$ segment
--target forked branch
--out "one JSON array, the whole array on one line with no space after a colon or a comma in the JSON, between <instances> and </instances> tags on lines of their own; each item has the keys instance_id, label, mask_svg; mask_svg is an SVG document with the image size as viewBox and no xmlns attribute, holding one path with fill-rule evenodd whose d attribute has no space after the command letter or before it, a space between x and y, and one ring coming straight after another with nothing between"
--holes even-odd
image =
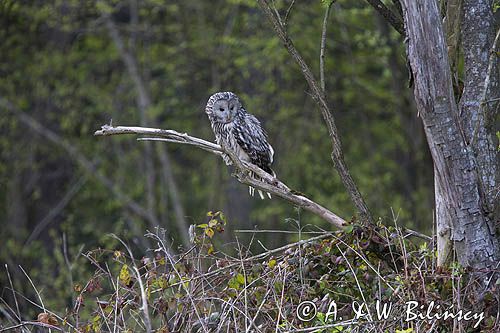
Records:
<instances>
[{"instance_id":1,"label":"forked branch","mask_svg":"<svg viewBox=\"0 0 500 333\"><path fill-rule=\"evenodd\" d=\"M116 126L104 125L100 130L96 131L94 135L99 136L103 136L125 134L135 134L149 137L143 137L138 140L147 140L171 142L191 145L219 156L226 153L230 158L236 168L236 172L233 175L238 181L242 183L264 191L286 200L297 206L309 211L338 228L343 228L348 225L346 221L334 213L298 192L291 189L285 184L278 179L270 175L258 167L254 165L241 160L230 150L208 141L172 130L157 129L153 128ZM253 173L257 175L262 179L260 180L250 176Z\"/></svg>"}]
</instances>

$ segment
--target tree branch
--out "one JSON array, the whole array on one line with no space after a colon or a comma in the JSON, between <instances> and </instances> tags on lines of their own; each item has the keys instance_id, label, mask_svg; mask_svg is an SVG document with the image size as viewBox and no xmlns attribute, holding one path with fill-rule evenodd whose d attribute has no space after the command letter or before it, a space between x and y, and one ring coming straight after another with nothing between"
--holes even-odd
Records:
<instances>
[{"instance_id":1,"label":"tree branch","mask_svg":"<svg viewBox=\"0 0 500 333\"><path fill-rule=\"evenodd\" d=\"M288 7L286 12L285 15L283 22L283 23L285 26L287 25L289 16L292 10L296 0L292 0L289 6Z\"/></svg>"},{"instance_id":2,"label":"tree branch","mask_svg":"<svg viewBox=\"0 0 500 333\"><path fill-rule=\"evenodd\" d=\"M338 228L344 228L348 223L343 219L324 207L311 200L299 192L292 190L285 184L278 179L273 177L255 165L242 161L230 150L213 143L189 135L185 133L180 133L173 130L168 130L149 128L120 126L116 127L105 125L100 130L96 131L94 135L99 136L103 136L125 134L135 134L152 136L152 138L142 138L142 140L148 139L191 145L207 151L219 156L223 153L228 155L233 163L237 170L233 175L236 178L242 183L275 195L309 211ZM262 180L255 179L249 175L253 173L260 177Z\"/></svg>"},{"instance_id":3,"label":"tree branch","mask_svg":"<svg viewBox=\"0 0 500 333\"><path fill-rule=\"evenodd\" d=\"M365 0L380 14L381 14L390 25L403 36L407 35L406 34L404 28L404 24L402 19L401 19L397 16L383 3L379 0Z\"/></svg>"},{"instance_id":4,"label":"tree branch","mask_svg":"<svg viewBox=\"0 0 500 333\"><path fill-rule=\"evenodd\" d=\"M311 90L313 99L318 106L326 123L332 146L332 152L331 157L334 165L360 216L361 221L366 224L372 223L372 218L368 208L351 175L344 159L341 142L335 122L331 111L326 100L326 96L318 83L309 67L297 50L288 35L279 17L277 17L268 0L258 0L259 5L264 13L270 21L277 35L283 43L289 54L297 63L300 67L303 75L307 82Z\"/></svg>"},{"instance_id":5,"label":"tree branch","mask_svg":"<svg viewBox=\"0 0 500 333\"><path fill-rule=\"evenodd\" d=\"M320 85L322 90L325 91L325 80L324 75L325 68L324 70L325 64L324 66L325 60L326 39L326 35L327 25L332 5L334 4L335 0L333 0L329 2L327 7L325 11L322 29L321 43L320 50L320 58L319 62L320 72Z\"/></svg>"}]
</instances>

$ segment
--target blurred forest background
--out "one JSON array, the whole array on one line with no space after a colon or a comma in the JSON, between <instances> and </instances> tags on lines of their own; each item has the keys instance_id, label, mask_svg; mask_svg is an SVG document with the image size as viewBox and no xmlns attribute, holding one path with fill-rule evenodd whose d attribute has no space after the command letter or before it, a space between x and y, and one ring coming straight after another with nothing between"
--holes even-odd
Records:
<instances>
[{"instance_id":1,"label":"blurred forest background","mask_svg":"<svg viewBox=\"0 0 500 333\"><path fill-rule=\"evenodd\" d=\"M220 242L223 249L230 252L235 235L245 242L247 235L233 232L238 229L266 229L297 230L297 224L332 227L279 199L265 200L249 197L247 187L235 181L222 160L209 153L184 145L137 142L134 136L95 138L92 133L104 123L169 128L213 141L213 135L203 107L211 93L230 90L238 94L247 110L261 119L276 153L274 169L281 180L348 220L355 212L330 160L331 147L326 129L297 65L292 61L255 3L247 0L184 1L80 1L72 0L30 1L4 0L0 2L0 186L0 263L9 265L15 289L28 296L34 293L17 267L21 264L42 292L47 306L72 301L74 283L90 278L92 267L80 253L100 247L111 249L119 243L107 235L113 232L131 244L138 253L144 253L150 246L143 233L158 226L165 228L173 249L186 244L189 224L205 223L207 211L223 211L229 222ZM327 34L326 65L326 94L334 110L348 165L375 218L431 234L433 215L432 164L408 83L403 39L364 1L337 0L332 9ZM319 1L297 1L288 22L288 31L308 63L318 73L320 37L325 6ZM297 238L293 234L259 234L259 240L269 249ZM3 294L9 282L3 271L0 279ZM288 2L276 1L278 8L286 7Z\"/></svg>"}]
</instances>

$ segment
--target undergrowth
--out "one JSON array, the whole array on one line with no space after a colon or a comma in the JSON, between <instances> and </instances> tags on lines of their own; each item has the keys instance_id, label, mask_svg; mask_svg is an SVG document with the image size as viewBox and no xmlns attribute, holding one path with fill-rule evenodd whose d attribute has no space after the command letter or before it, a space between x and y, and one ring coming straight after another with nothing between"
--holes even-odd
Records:
<instances>
[{"instance_id":1,"label":"undergrowth","mask_svg":"<svg viewBox=\"0 0 500 333\"><path fill-rule=\"evenodd\" d=\"M206 223L190 227L192 247L180 253L173 254L162 230L145 234L157 246L141 258L135 258L126 243L120 240L122 247L114 249L97 249L83 254L96 267L93 277L84 283L74 285L74 308L65 310L44 308L42 297L31 302L41 312L35 320L24 322L13 303L9 305L6 316L12 321L0 325L0 332L14 329L25 332L31 329L76 332L403 332L497 332L499 328L498 319L498 300L490 293L480 301L471 299L470 289L474 286L466 271L455 263L447 268L437 268L435 264L435 251L431 242L410 238L397 228L380 226L367 231L353 224L343 232L320 231L300 234L303 239L279 248L253 255L247 246L235 242L235 256L218 250L214 241L225 228L225 216L219 212L208 212Z\"/></svg>"}]
</instances>

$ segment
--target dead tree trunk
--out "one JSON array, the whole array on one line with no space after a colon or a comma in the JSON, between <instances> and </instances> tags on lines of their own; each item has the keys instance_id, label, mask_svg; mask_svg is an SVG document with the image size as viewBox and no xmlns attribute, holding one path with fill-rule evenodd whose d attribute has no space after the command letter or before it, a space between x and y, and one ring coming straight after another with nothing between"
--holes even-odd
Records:
<instances>
[{"instance_id":1,"label":"dead tree trunk","mask_svg":"<svg viewBox=\"0 0 500 333\"><path fill-rule=\"evenodd\" d=\"M465 54L465 67L466 75L465 92L458 108L454 95L450 67L441 18L436 1L401 0L408 39L408 55L415 80L414 92L418 110L421 117L434 163L436 190L436 221L441 243L439 263L444 264L443 251L445 246L455 251L458 261L463 265L483 273L495 268L500 259L499 239L493 224L495 220L493 193L492 189L498 186L498 179L495 179L496 169L495 153L492 139L487 127L487 112L481 112L481 93L486 87L485 78L488 66L489 52L493 44L491 36L493 18L491 14L487 15L485 10L480 12L485 16L477 17L477 11L488 6L486 0L464 0L463 43ZM486 287L491 280L489 274L481 274L481 286ZM491 18L489 26L482 22Z\"/></svg>"}]
</instances>

